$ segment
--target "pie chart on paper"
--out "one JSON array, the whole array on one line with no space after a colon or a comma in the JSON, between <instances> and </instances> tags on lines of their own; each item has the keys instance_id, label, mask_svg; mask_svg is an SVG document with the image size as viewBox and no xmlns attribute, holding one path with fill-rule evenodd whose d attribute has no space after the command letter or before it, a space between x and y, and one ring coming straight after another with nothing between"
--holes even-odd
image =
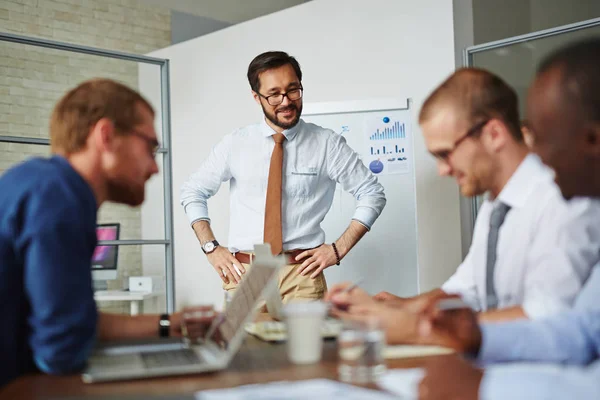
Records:
<instances>
[{"instance_id":1,"label":"pie chart on paper","mask_svg":"<svg viewBox=\"0 0 600 400\"><path fill-rule=\"evenodd\" d=\"M378 174L382 172L384 168L384 164L378 159L379 160L374 160L369 164L369 168L374 174Z\"/></svg>"}]
</instances>

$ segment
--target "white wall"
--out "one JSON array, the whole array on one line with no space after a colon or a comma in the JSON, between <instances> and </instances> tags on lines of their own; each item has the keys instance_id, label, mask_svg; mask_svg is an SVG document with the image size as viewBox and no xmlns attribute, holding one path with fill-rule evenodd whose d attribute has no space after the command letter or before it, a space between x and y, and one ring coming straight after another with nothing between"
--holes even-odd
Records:
<instances>
[{"instance_id":1,"label":"white wall","mask_svg":"<svg viewBox=\"0 0 600 400\"><path fill-rule=\"evenodd\" d=\"M171 0L167 1L163 0L140 0L150 6L165 7L182 12L212 18L221 21L232 23L238 23L252 19L291 7L311 0Z\"/></svg>"},{"instance_id":2,"label":"white wall","mask_svg":"<svg viewBox=\"0 0 600 400\"><path fill-rule=\"evenodd\" d=\"M468 47L474 45L473 0L453 0L454 45L455 55L455 62L456 68L464 67L464 50ZM471 198L460 196L461 240L463 259L467 254L471 245L474 222Z\"/></svg>"},{"instance_id":3,"label":"white wall","mask_svg":"<svg viewBox=\"0 0 600 400\"><path fill-rule=\"evenodd\" d=\"M171 83L173 170L176 205L179 199L179 188L207 155L211 147L227 133L238 127L259 121L263 115L252 99L245 75L248 64L254 56L264 51L278 49L284 50L297 57L304 71L305 102L339 101L399 96L412 97L415 122L421 104L427 94L454 69L453 21L452 3L435 0L410 1L362 0L316 0L300 6L238 25L152 53L171 60ZM461 259L460 229L458 191L454 181L438 178L434 159L428 155L420 133L415 129L415 153L419 272L419 284L422 291L439 285L453 272ZM220 281L207 262L180 206L174 209L176 297L177 306L192 302L221 302ZM224 185L209 205L214 233L222 241L226 241L228 226L228 186ZM395 205L388 203L386 213L388 218L392 215ZM163 210L149 210L144 217ZM329 233L329 241L335 238L337 233ZM370 234L377 235L377 224Z\"/></svg>"}]
</instances>

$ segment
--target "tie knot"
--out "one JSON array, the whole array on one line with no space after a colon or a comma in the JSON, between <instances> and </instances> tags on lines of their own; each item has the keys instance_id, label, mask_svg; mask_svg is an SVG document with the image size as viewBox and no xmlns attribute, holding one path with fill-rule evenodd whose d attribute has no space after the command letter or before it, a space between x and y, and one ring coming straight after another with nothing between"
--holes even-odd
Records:
<instances>
[{"instance_id":1,"label":"tie knot","mask_svg":"<svg viewBox=\"0 0 600 400\"><path fill-rule=\"evenodd\" d=\"M504 203L500 202L493 210L490 219L490 226L495 227L500 227L504 221L506 215L510 209L511 207Z\"/></svg>"},{"instance_id":2,"label":"tie knot","mask_svg":"<svg viewBox=\"0 0 600 400\"><path fill-rule=\"evenodd\" d=\"M273 139L274 140L276 144L282 144L284 141L286 139L284 134L280 133L275 133L277 134L272 135Z\"/></svg>"}]
</instances>

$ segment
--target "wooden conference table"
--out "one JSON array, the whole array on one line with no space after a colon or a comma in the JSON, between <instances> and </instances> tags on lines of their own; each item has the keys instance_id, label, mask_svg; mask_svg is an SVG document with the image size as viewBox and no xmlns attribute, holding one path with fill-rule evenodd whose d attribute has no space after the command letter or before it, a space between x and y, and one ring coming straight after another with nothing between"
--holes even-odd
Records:
<instances>
[{"instance_id":1,"label":"wooden conference table","mask_svg":"<svg viewBox=\"0 0 600 400\"><path fill-rule=\"evenodd\" d=\"M323 348L323 357L321 363L305 366L297 366L288 361L284 343L267 343L249 335L227 370L213 373L108 383L84 384L79 375L58 377L39 374L23 376L0 390L0 399L84 399L145 399L154 396L165 398L193 398L192 394L200 390L233 387L246 384L271 382L285 380L289 381L322 378L337 380L337 368L338 364L337 347L335 340L325 340ZM426 362L450 356L433 356L421 358L387 360L388 369L422 367Z\"/></svg>"}]
</instances>

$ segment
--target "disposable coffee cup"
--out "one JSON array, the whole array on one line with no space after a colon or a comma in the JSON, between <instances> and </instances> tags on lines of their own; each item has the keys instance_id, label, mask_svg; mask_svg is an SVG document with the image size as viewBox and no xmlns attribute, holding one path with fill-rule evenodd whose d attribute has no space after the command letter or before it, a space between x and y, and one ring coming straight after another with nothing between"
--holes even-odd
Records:
<instances>
[{"instance_id":1,"label":"disposable coffee cup","mask_svg":"<svg viewBox=\"0 0 600 400\"><path fill-rule=\"evenodd\" d=\"M284 306L283 313L286 322L287 332L287 346L288 356L291 362L295 364L311 364L319 362L322 356L322 326L328 309L326 304L320 300L313 302L300 302L290 303Z\"/></svg>"}]
</instances>

